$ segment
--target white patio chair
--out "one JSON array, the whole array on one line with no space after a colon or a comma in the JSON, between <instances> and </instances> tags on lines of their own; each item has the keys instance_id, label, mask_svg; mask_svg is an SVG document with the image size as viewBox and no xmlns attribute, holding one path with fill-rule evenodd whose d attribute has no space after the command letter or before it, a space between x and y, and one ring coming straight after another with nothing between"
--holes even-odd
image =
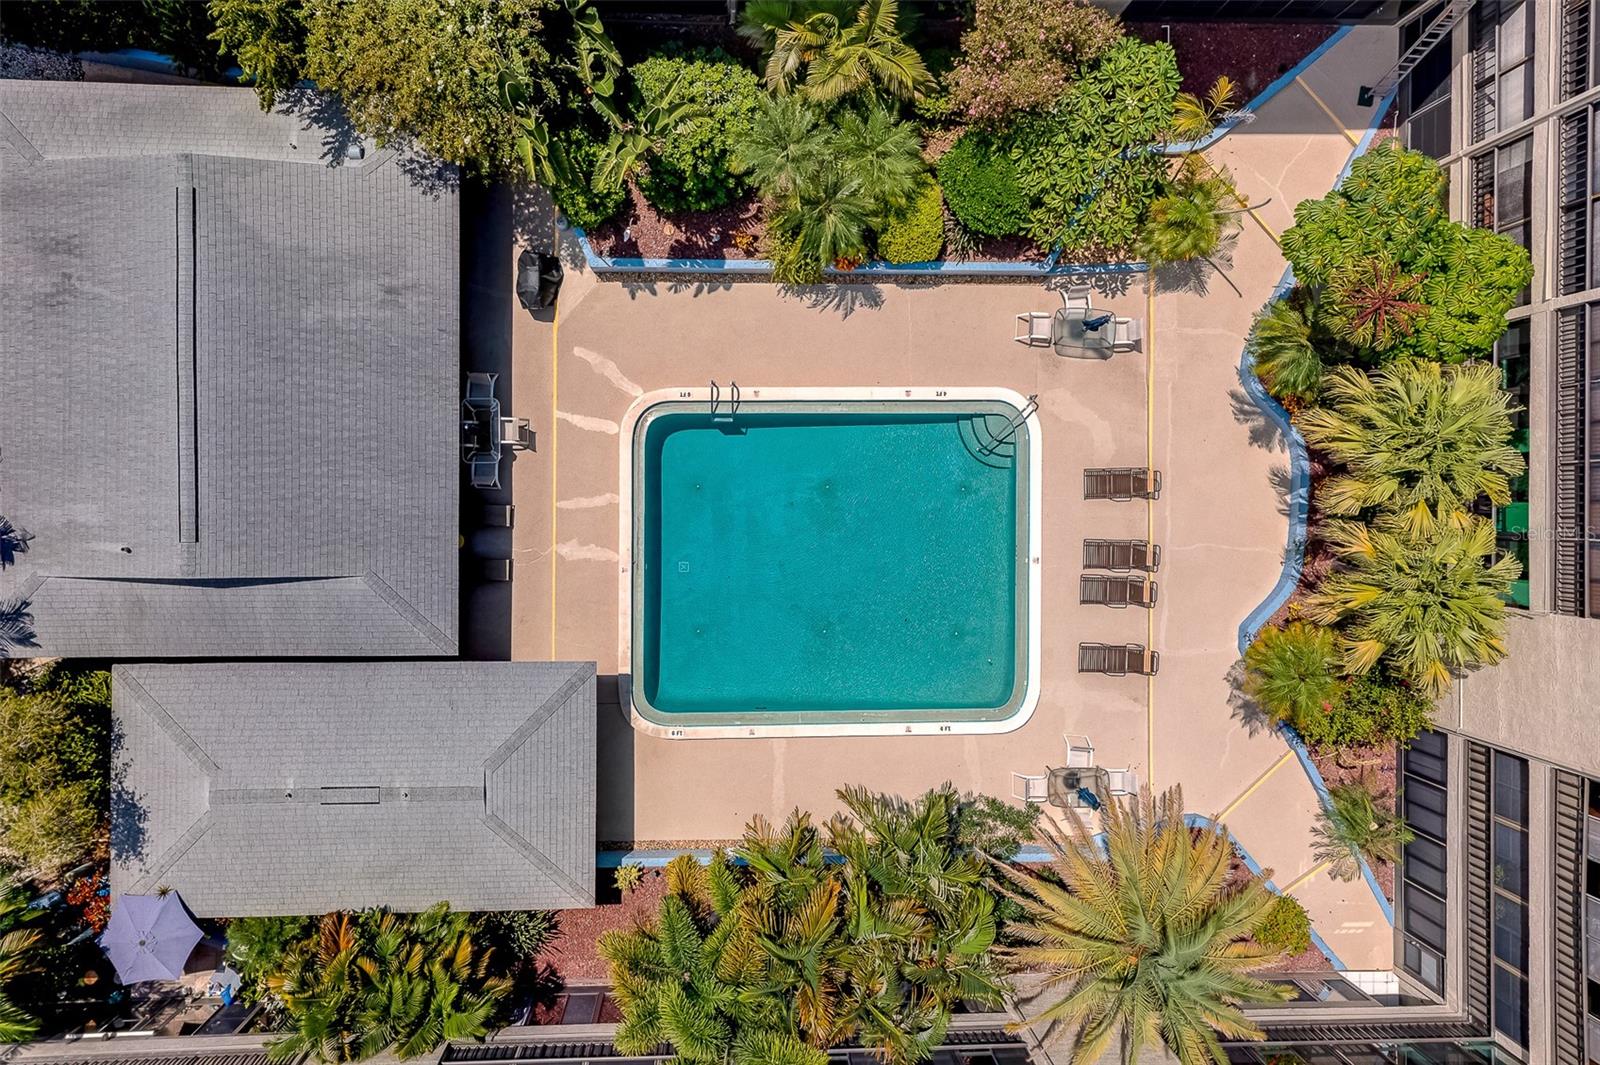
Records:
<instances>
[{"instance_id":1,"label":"white patio chair","mask_svg":"<svg viewBox=\"0 0 1600 1065\"><path fill-rule=\"evenodd\" d=\"M1085 768L1092 767L1094 763L1094 749L1091 741L1087 736L1079 735L1069 735L1063 734L1063 739L1067 753L1067 760L1066 764L1068 768Z\"/></svg>"},{"instance_id":2,"label":"white patio chair","mask_svg":"<svg viewBox=\"0 0 1600 1065\"><path fill-rule=\"evenodd\" d=\"M1017 323L1014 340L1031 346L1048 345L1053 341L1051 333L1053 316L1050 312L1029 312L1016 315Z\"/></svg>"},{"instance_id":3,"label":"white patio chair","mask_svg":"<svg viewBox=\"0 0 1600 1065\"><path fill-rule=\"evenodd\" d=\"M1061 292L1064 308L1071 309L1089 310L1091 304L1091 286L1084 284L1073 284L1065 287Z\"/></svg>"},{"instance_id":4,"label":"white patio chair","mask_svg":"<svg viewBox=\"0 0 1600 1065\"><path fill-rule=\"evenodd\" d=\"M1126 351L1135 349L1142 340L1142 322L1139 318L1113 317L1111 325L1111 346L1114 351Z\"/></svg>"},{"instance_id":5,"label":"white patio chair","mask_svg":"<svg viewBox=\"0 0 1600 1065\"><path fill-rule=\"evenodd\" d=\"M1113 796L1126 796L1136 794L1138 790L1138 782L1137 775L1129 768L1106 770L1109 794Z\"/></svg>"},{"instance_id":6,"label":"white patio chair","mask_svg":"<svg viewBox=\"0 0 1600 1065\"><path fill-rule=\"evenodd\" d=\"M1044 775L1032 775L1013 772L1013 797L1022 801L1041 804L1045 803L1048 797L1048 778Z\"/></svg>"}]
</instances>

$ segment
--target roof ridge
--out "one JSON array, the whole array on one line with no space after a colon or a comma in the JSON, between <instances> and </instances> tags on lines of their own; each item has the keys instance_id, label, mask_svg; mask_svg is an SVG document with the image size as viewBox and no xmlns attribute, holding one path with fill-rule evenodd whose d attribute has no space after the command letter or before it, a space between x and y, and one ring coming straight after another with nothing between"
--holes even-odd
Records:
<instances>
[{"instance_id":1,"label":"roof ridge","mask_svg":"<svg viewBox=\"0 0 1600 1065\"><path fill-rule=\"evenodd\" d=\"M212 822L212 812L208 806L174 843L161 855L159 861L134 883L132 887L120 894L145 894L150 888L160 888L162 877L208 832Z\"/></svg>"},{"instance_id":2,"label":"roof ridge","mask_svg":"<svg viewBox=\"0 0 1600 1065\"><path fill-rule=\"evenodd\" d=\"M445 654L451 656L457 655L459 651L457 643L440 629L408 600L394 589L381 575L370 569L361 578L375 592L401 617Z\"/></svg>"},{"instance_id":3,"label":"roof ridge","mask_svg":"<svg viewBox=\"0 0 1600 1065\"><path fill-rule=\"evenodd\" d=\"M31 163L41 161L43 157L42 153L32 142L10 119L4 110L0 110L0 139L6 142Z\"/></svg>"},{"instance_id":4,"label":"roof ridge","mask_svg":"<svg viewBox=\"0 0 1600 1065\"><path fill-rule=\"evenodd\" d=\"M590 895L560 868L544 853L497 815L490 812L486 808L483 817L484 824L494 833L553 881L565 887L576 899L582 899Z\"/></svg>"},{"instance_id":5,"label":"roof ridge","mask_svg":"<svg viewBox=\"0 0 1600 1065\"><path fill-rule=\"evenodd\" d=\"M142 684L125 665L115 665L113 669L115 682L120 682L146 713L163 728L178 747L186 754L210 777L220 774L220 768L164 707Z\"/></svg>"},{"instance_id":6,"label":"roof ridge","mask_svg":"<svg viewBox=\"0 0 1600 1065\"><path fill-rule=\"evenodd\" d=\"M541 727L563 705L597 672L596 664L589 662L571 663L576 667L566 681L541 703L518 728L485 759L484 772L486 777L496 770Z\"/></svg>"}]
</instances>

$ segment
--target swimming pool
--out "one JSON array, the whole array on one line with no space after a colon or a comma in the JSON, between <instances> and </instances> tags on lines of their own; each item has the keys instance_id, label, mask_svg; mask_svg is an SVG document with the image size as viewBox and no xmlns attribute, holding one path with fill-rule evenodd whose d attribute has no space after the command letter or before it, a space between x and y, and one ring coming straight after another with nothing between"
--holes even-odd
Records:
<instances>
[{"instance_id":1,"label":"swimming pool","mask_svg":"<svg viewBox=\"0 0 1600 1065\"><path fill-rule=\"evenodd\" d=\"M708 399L678 391L641 400L625 435L625 544L625 659L635 726L668 736L1004 731L1021 725L1037 696L1037 605L1038 425L1021 396L995 390L903 390L859 394L747 390L731 422L713 420Z\"/></svg>"}]
</instances>

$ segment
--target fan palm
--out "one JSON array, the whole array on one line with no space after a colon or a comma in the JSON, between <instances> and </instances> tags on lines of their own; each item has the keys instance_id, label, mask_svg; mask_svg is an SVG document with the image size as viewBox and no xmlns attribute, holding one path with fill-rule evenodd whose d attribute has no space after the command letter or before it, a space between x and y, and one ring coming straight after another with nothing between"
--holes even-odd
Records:
<instances>
[{"instance_id":1,"label":"fan palm","mask_svg":"<svg viewBox=\"0 0 1600 1065\"><path fill-rule=\"evenodd\" d=\"M881 104L875 102L864 109L847 111L839 118L838 129L833 145L844 170L860 184L862 194L871 201L875 214L881 218L908 205L926 168L921 155L921 140L913 123L897 121Z\"/></svg>"},{"instance_id":2,"label":"fan palm","mask_svg":"<svg viewBox=\"0 0 1600 1065\"><path fill-rule=\"evenodd\" d=\"M1362 860L1398 863L1402 847L1414 838L1414 834L1402 817L1381 803L1368 784L1364 782L1339 785L1330 788L1328 806L1320 811L1313 831L1314 841L1313 856L1320 863L1327 863L1331 876L1342 881L1354 880L1362 876Z\"/></svg>"},{"instance_id":3,"label":"fan palm","mask_svg":"<svg viewBox=\"0 0 1600 1065\"><path fill-rule=\"evenodd\" d=\"M873 203L858 177L847 172L835 159L807 177L791 198L781 206L774 219L775 225L796 240L803 254L812 260L825 265L859 258L865 254L867 229L873 214Z\"/></svg>"},{"instance_id":4,"label":"fan palm","mask_svg":"<svg viewBox=\"0 0 1600 1065\"><path fill-rule=\"evenodd\" d=\"M1311 341L1311 327L1303 311L1289 299L1279 299L1271 303L1257 315L1249 339L1249 349L1255 371L1275 397L1310 402L1317 400L1322 388L1323 364Z\"/></svg>"},{"instance_id":5,"label":"fan palm","mask_svg":"<svg viewBox=\"0 0 1600 1065\"><path fill-rule=\"evenodd\" d=\"M802 92L815 101L830 102L875 85L898 99L911 99L919 95L933 80L915 49L903 41L898 24L900 12L897 0L857 0L847 3L824 1L806 3L752 3L746 7L745 34L770 49L765 75L769 88L778 93L790 92L799 81Z\"/></svg>"},{"instance_id":6,"label":"fan palm","mask_svg":"<svg viewBox=\"0 0 1600 1065\"><path fill-rule=\"evenodd\" d=\"M1340 624L1345 638L1344 665L1349 674L1364 675L1382 661L1432 697L1447 691L1453 671L1498 662L1504 657L1505 598L1522 567L1511 555L1495 559L1495 528L1483 518L1472 518L1463 522L1435 526L1416 536L1391 521L1369 526L1353 522L1332 522L1327 533L1329 544L1347 565L1327 576L1306 603L1306 617L1321 624Z\"/></svg>"},{"instance_id":7,"label":"fan palm","mask_svg":"<svg viewBox=\"0 0 1600 1065\"><path fill-rule=\"evenodd\" d=\"M820 123L818 111L797 96L764 97L749 130L734 146L730 161L736 171L746 174L768 199L779 199L791 196L802 182L822 165L830 153L829 138Z\"/></svg>"},{"instance_id":8,"label":"fan palm","mask_svg":"<svg viewBox=\"0 0 1600 1065\"><path fill-rule=\"evenodd\" d=\"M1284 628L1266 627L1246 650L1244 690L1272 717L1294 723L1308 715L1327 711L1340 695L1339 658L1335 635L1331 630L1296 621Z\"/></svg>"},{"instance_id":9,"label":"fan palm","mask_svg":"<svg viewBox=\"0 0 1600 1065\"><path fill-rule=\"evenodd\" d=\"M1217 1038L1262 1039L1264 1034L1240 1011L1241 1004L1283 1001L1286 990L1247 976L1248 971L1278 955L1251 939L1270 914L1275 897L1258 877L1229 887L1232 847L1221 828L1190 829L1185 822L1181 790L1175 787L1158 798L1146 790L1134 801L1106 804L1104 849L1079 819L1066 840L1047 832L1056 855L1051 868L1060 883L1046 876L996 863L1025 914L1015 933L1020 943L1002 949L1015 963L1052 970L1049 989L1054 1001L1025 1023L1062 1022L1076 1027L1072 1065L1094 1063L1120 1033L1124 1060L1135 1060L1144 1046L1160 1041L1183 1065L1228 1061Z\"/></svg>"},{"instance_id":10,"label":"fan palm","mask_svg":"<svg viewBox=\"0 0 1600 1065\"><path fill-rule=\"evenodd\" d=\"M41 938L38 932L19 927L36 916L39 911L29 909L25 894L8 875L0 875L0 1044L21 1043L33 1038L39 1030L39 1021L8 999L3 991L6 983L27 968L27 955Z\"/></svg>"},{"instance_id":11,"label":"fan palm","mask_svg":"<svg viewBox=\"0 0 1600 1065\"><path fill-rule=\"evenodd\" d=\"M1349 473L1329 479L1321 488L1321 502L1332 514L1353 515L1372 507L1399 514L1406 530L1420 536L1441 521L1463 527L1469 520L1466 509L1482 496L1501 506L1510 501L1510 479L1525 470L1525 461L1512 445L1511 399L1499 387L1498 369L1488 364L1450 366L1404 359L1369 375L1353 367L1338 367L1325 380L1326 405L1306 413L1299 423L1305 438L1348 466Z\"/></svg>"}]
</instances>

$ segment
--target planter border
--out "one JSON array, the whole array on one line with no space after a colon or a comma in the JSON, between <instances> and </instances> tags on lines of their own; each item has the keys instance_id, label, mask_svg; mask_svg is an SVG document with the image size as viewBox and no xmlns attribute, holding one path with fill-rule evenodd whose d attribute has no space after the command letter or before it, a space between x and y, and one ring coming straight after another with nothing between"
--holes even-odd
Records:
<instances>
[{"instance_id":1,"label":"planter border","mask_svg":"<svg viewBox=\"0 0 1600 1065\"><path fill-rule=\"evenodd\" d=\"M1268 392L1254 370L1253 358L1247 344L1241 355L1238 376L1248 396L1284 436L1290 460L1289 525L1284 561L1279 579L1265 599L1240 622L1237 648L1242 656L1266 621L1291 598L1302 574L1307 533L1310 496L1310 464L1306 443L1283 408ZM1275 730L1292 750L1316 792L1323 810L1332 808L1329 789L1300 736L1290 726L1280 723ZM1347 178L1355 161L1368 150L1397 93L1393 90L1375 106L1367 128L1334 181L1335 189ZM1380 887L1364 855L1360 860L1362 876L1391 927L1395 924L1393 906ZM1287 270L1267 303L1284 297L1294 285L1292 265Z\"/></svg>"}]
</instances>

